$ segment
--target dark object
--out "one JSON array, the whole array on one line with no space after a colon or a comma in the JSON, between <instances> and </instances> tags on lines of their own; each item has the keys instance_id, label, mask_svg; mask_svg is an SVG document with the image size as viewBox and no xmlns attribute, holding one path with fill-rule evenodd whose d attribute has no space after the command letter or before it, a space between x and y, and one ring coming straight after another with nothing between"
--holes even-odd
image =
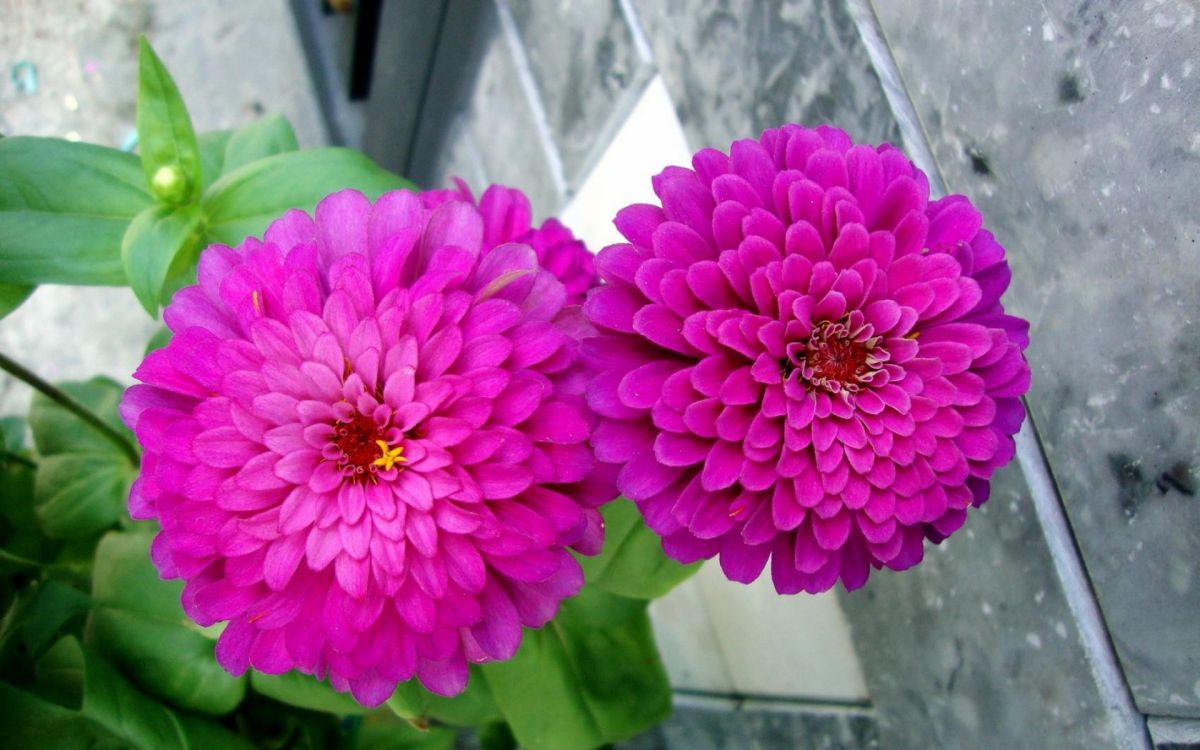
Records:
<instances>
[{"instance_id":1,"label":"dark object","mask_svg":"<svg viewBox=\"0 0 1200 750\"><path fill-rule=\"evenodd\" d=\"M430 154L437 154L447 125L460 108L478 67L476 39L496 24L494 6L483 0L362 0L334 5L328 0L290 0L331 142L360 149L384 166L426 186L433 177Z\"/></svg>"}]
</instances>

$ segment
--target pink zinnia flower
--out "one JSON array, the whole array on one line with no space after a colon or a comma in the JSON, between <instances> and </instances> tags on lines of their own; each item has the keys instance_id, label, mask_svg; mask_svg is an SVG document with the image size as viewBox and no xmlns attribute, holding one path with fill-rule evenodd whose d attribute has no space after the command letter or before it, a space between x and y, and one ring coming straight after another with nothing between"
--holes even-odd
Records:
<instances>
[{"instance_id":1,"label":"pink zinnia flower","mask_svg":"<svg viewBox=\"0 0 1200 750\"><path fill-rule=\"evenodd\" d=\"M591 292L583 310L603 334L584 342L584 353L601 370L587 391L589 405L603 418L592 439L598 460L623 465L617 483L663 540L667 554L685 563L718 555L724 572L735 581L752 582L770 559L774 584L780 593L827 591L840 577L847 590L862 586L872 568L906 569L921 560L925 538L938 543L962 525L968 507L986 501L990 476L1012 458L1030 375L1024 356L1028 323L1005 314L999 300L1011 277L1002 248L981 225L981 215L962 195L929 202L927 177L895 148L856 145L840 129L787 126L732 144L729 155L708 148L694 155L694 170L669 167L652 181L663 206L634 205L621 210L614 223L630 243L607 247L596 262L606 285Z\"/></svg>"},{"instance_id":2,"label":"pink zinnia flower","mask_svg":"<svg viewBox=\"0 0 1200 750\"><path fill-rule=\"evenodd\" d=\"M513 242L527 244L535 251L539 264L561 280L568 292L567 304L582 304L588 290L599 282L593 256L582 241L576 239L570 230L554 218L547 219L540 227L533 228L531 224L532 213L528 198L519 190L493 184L485 190L477 205L485 221L484 246L493 246ZM431 190L421 194L424 204L431 208L451 200L460 200L476 205L469 187L462 180L456 179L456 187L452 189Z\"/></svg>"},{"instance_id":3,"label":"pink zinnia flower","mask_svg":"<svg viewBox=\"0 0 1200 750\"><path fill-rule=\"evenodd\" d=\"M467 684L467 662L508 659L518 647L522 626L541 627L582 584L581 569L566 548L594 555L604 533L597 506L614 494L587 445L592 421L581 394L587 377L578 362L578 340L589 328L559 279L538 265L534 250L524 244L489 245L493 219L462 200L428 208L414 192L392 192L372 204L358 192L344 190L321 201L314 216L290 210L257 239L203 251L196 285L179 291L163 314L174 340L145 359L122 403L122 414L145 448L141 473L130 495L131 514L161 521L152 556L164 577L182 577L185 611L201 625L229 621L216 646L219 663L237 675L250 666L271 674L296 669L329 679L367 705L377 705L414 674L433 692L455 695Z\"/></svg>"}]
</instances>

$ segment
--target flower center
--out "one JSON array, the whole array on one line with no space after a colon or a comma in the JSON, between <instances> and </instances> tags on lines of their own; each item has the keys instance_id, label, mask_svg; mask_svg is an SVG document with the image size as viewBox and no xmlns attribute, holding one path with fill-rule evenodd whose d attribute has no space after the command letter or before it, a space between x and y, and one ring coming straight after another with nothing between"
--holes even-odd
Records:
<instances>
[{"instance_id":1,"label":"flower center","mask_svg":"<svg viewBox=\"0 0 1200 750\"><path fill-rule=\"evenodd\" d=\"M823 321L817 324L807 340L788 346L788 360L784 364L785 374L790 375L794 370L810 387L834 393L844 391L853 393L871 381L887 356L878 346L880 337L872 337L862 330L852 331L847 319L837 321Z\"/></svg>"},{"instance_id":2,"label":"flower center","mask_svg":"<svg viewBox=\"0 0 1200 750\"><path fill-rule=\"evenodd\" d=\"M402 456L403 446L398 445L393 447L388 443L383 429L371 418L357 413L351 420L335 423L331 442L340 452L340 456L336 459L338 466L344 470L349 469L357 478L364 479L375 476L380 470L390 470L398 463L402 463L408 460Z\"/></svg>"}]
</instances>

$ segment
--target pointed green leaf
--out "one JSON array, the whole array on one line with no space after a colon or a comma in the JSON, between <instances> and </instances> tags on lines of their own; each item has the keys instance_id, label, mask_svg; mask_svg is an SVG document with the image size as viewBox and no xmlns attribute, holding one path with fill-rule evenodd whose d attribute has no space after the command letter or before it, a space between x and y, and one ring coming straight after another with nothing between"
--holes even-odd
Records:
<instances>
[{"instance_id":1,"label":"pointed green leaf","mask_svg":"<svg viewBox=\"0 0 1200 750\"><path fill-rule=\"evenodd\" d=\"M139 39L139 84L137 110L138 141L144 175L152 193L162 202L175 205L192 202L199 196L201 185L201 163L198 143L185 105L171 76L146 39Z\"/></svg>"},{"instance_id":2,"label":"pointed green leaf","mask_svg":"<svg viewBox=\"0 0 1200 750\"><path fill-rule=\"evenodd\" d=\"M124 285L125 279L120 257L121 237L132 218L153 203L136 156L113 149L49 138L13 137L0 139L0 282L16 285L47 283L94 285Z\"/></svg>"},{"instance_id":3,"label":"pointed green leaf","mask_svg":"<svg viewBox=\"0 0 1200 750\"><path fill-rule=\"evenodd\" d=\"M619 499L605 505L602 510L605 520L605 544L600 555L593 557L577 556L589 584L618 595L647 600L662 596L698 570L700 563L684 565L667 557L662 549L661 538L647 527L635 505L628 500Z\"/></svg>"},{"instance_id":4,"label":"pointed green leaf","mask_svg":"<svg viewBox=\"0 0 1200 750\"><path fill-rule=\"evenodd\" d=\"M397 189L414 189L413 184L383 169L359 152L340 148L324 148L284 153L254 161L225 175L206 192L203 201L208 222L207 243L237 244L248 236L260 236L269 224L291 207L311 212L322 198L344 188L358 189L373 199L385 192Z\"/></svg>"},{"instance_id":5,"label":"pointed green leaf","mask_svg":"<svg viewBox=\"0 0 1200 750\"><path fill-rule=\"evenodd\" d=\"M233 131L229 130L219 130L202 133L198 135L198 144L200 152L202 176L202 192L207 190L224 172L225 153Z\"/></svg>"},{"instance_id":6,"label":"pointed green leaf","mask_svg":"<svg viewBox=\"0 0 1200 750\"><path fill-rule=\"evenodd\" d=\"M228 141L224 156L223 171L231 172L257 160L283 153L295 151L299 148L293 128L286 118L279 115L270 115L234 131Z\"/></svg>"},{"instance_id":7,"label":"pointed green leaf","mask_svg":"<svg viewBox=\"0 0 1200 750\"><path fill-rule=\"evenodd\" d=\"M194 263L199 251L199 238L198 230L201 220L199 205L177 207L157 206L146 209L131 222L122 241L122 259L130 286L144 308L153 316L157 315L159 304L164 295L164 288L168 279L185 271Z\"/></svg>"}]
</instances>

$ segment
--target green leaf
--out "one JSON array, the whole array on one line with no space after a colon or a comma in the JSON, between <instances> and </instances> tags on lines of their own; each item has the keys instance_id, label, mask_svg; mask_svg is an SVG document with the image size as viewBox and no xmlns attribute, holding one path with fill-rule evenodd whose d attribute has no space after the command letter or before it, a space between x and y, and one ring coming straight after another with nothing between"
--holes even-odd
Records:
<instances>
[{"instance_id":1,"label":"green leaf","mask_svg":"<svg viewBox=\"0 0 1200 750\"><path fill-rule=\"evenodd\" d=\"M179 718L171 711L134 688L118 671L97 654L89 650L84 650L85 680L83 707L83 714L140 750L188 750L189 744Z\"/></svg>"},{"instance_id":2,"label":"green leaf","mask_svg":"<svg viewBox=\"0 0 1200 750\"><path fill-rule=\"evenodd\" d=\"M123 514L129 488L136 472L123 457L109 453L70 453L42 457L38 464L34 492L35 509L41 528L48 537L55 539L70 539L90 536L114 525Z\"/></svg>"},{"instance_id":3,"label":"green leaf","mask_svg":"<svg viewBox=\"0 0 1200 750\"><path fill-rule=\"evenodd\" d=\"M49 537L64 539L87 537L113 525L123 514L129 486L134 478L136 469L125 454L107 437L43 394L39 393L34 396L29 421L40 456L34 490L35 508L41 528ZM109 378L96 378L83 383L62 383L59 388L119 433L132 440L132 436L120 421L116 410L123 388Z\"/></svg>"},{"instance_id":4,"label":"green leaf","mask_svg":"<svg viewBox=\"0 0 1200 750\"><path fill-rule=\"evenodd\" d=\"M513 660L485 664L482 669L491 692L520 745L531 750L585 750L633 736L666 718L670 712L670 689L655 643L643 602L618 601L622 598L599 591L584 607L571 600L564 602L557 618L542 629L525 632L521 646ZM596 622L597 613L609 612Z\"/></svg>"},{"instance_id":5,"label":"green leaf","mask_svg":"<svg viewBox=\"0 0 1200 750\"><path fill-rule=\"evenodd\" d=\"M180 606L183 584L179 579L163 580L151 561L149 552L153 534L141 530L133 531L111 532L102 538L95 552L96 570L92 583L92 597L98 605L126 610L166 621L182 622L187 619Z\"/></svg>"},{"instance_id":6,"label":"green leaf","mask_svg":"<svg viewBox=\"0 0 1200 750\"><path fill-rule=\"evenodd\" d=\"M229 130L218 130L198 134L198 144L200 152L202 177L202 192L207 190L224 172L225 152L233 131Z\"/></svg>"},{"instance_id":7,"label":"green leaf","mask_svg":"<svg viewBox=\"0 0 1200 750\"><path fill-rule=\"evenodd\" d=\"M457 696L450 698L434 694L424 689L416 678L400 684L386 703L392 712L403 719L422 722L432 719L442 723L457 726L474 726L502 719L500 711L492 697L485 680L478 667L472 664L466 690Z\"/></svg>"},{"instance_id":8,"label":"green leaf","mask_svg":"<svg viewBox=\"0 0 1200 750\"><path fill-rule=\"evenodd\" d=\"M224 155L223 171L230 172L257 160L283 153L295 151L299 148L293 128L286 118L279 115L270 115L233 132L229 139Z\"/></svg>"},{"instance_id":9,"label":"green leaf","mask_svg":"<svg viewBox=\"0 0 1200 750\"><path fill-rule=\"evenodd\" d=\"M151 534L136 532L114 532L105 536L97 548L92 596L96 604L85 630L86 643L111 660L142 689L181 707L203 713L219 715L234 710L246 693L247 677L231 677L215 660L213 640L193 627L180 606L181 582L161 580L150 559Z\"/></svg>"},{"instance_id":10,"label":"green leaf","mask_svg":"<svg viewBox=\"0 0 1200 750\"><path fill-rule=\"evenodd\" d=\"M131 222L122 240L122 259L130 286L144 308L153 316L157 315L159 304L164 297L164 288L168 279L188 269L198 256L200 239L198 230L202 217L198 204L179 207L157 206L146 209Z\"/></svg>"},{"instance_id":11,"label":"green leaf","mask_svg":"<svg viewBox=\"0 0 1200 750\"><path fill-rule=\"evenodd\" d=\"M150 354L150 353L168 345L173 335L172 331L164 326L159 328L150 338L147 342L143 357Z\"/></svg>"},{"instance_id":12,"label":"green leaf","mask_svg":"<svg viewBox=\"0 0 1200 750\"><path fill-rule=\"evenodd\" d=\"M356 715L365 714L368 710L354 700L352 696L338 692L325 682L308 675L294 671L279 675L267 675L252 669L250 677L250 685L256 692L283 703L305 709L343 715Z\"/></svg>"},{"instance_id":13,"label":"green leaf","mask_svg":"<svg viewBox=\"0 0 1200 750\"><path fill-rule=\"evenodd\" d=\"M108 453L122 455L119 449L101 433L43 394L35 393L30 411L29 422L38 451L43 456L67 453ZM117 408L124 390L122 386L109 378L96 377L84 382L66 382L55 385L111 427L132 441L133 437L120 419Z\"/></svg>"},{"instance_id":14,"label":"green leaf","mask_svg":"<svg viewBox=\"0 0 1200 750\"><path fill-rule=\"evenodd\" d=\"M65 705L78 705L82 697L84 681L84 661L82 649L77 638L73 636L64 636L43 654L36 664L35 673L40 687L44 687L48 693L63 697Z\"/></svg>"},{"instance_id":15,"label":"green leaf","mask_svg":"<svg viewBox=\"0 0 1200 750\"><path fill-rule=\"evenodd\" d=\"M440 722L456 726L475 726L502 719L502 715L492 696L487 683L478 666L472 665L468 685L465 691L457 696L450 698L426 692L425 715Z\"/></svg>"},{"instance_id":16,"label":"green leaf","mask_svg":"<svg viewBox=\"0 0 1200 750\"><path fill-rule=\"evenodd\" d=\"M701 563L683 565L667 557L662 550L661 539L647 527L635 505L630 501L619 499L605 505L602 510L605 520L605 545L600 555L593 557L577 556L589 584L622 596L648 600L662 596L698 570Z\"/></svg>"},{"instance_id":17,"label":"green leaf","mask_svg":"<svg viewBox=\"0 0 1200 750\"><path fill-rule=\"evenodd\" d=\"M139 41L139 84L137 108L137 125L139 149L145 178L157 198L166 203L177 205L193 202L199 195L201 186L201 164L199 148L186 107L171 76L143 36ZM167 184L163 170L173 170L178 179L175 184Z\"/></svg>"},{"instance_id":18,"label":"green leaf","mask_svg":"<svg viewBox=\"0 0 1200 750\"><path fill-rule=\"evenodd\" d=\"M403 723L369 724L362 727L358 734L356 747L360 750L450 750L455 746L456 732L444 729L431 729L421 730Z\"/></svg>"},{"instance_id":19,"label":"green leaf","mask_svg":"<svg viewBox=\"0 0 1200 750\"><path fill-rule=\"evenodd\" d=\"M517 746L515 738L509 725L501 720L479 727L478 733L481 750L516 750Z\"/></svg>"},{"instance_id":20,"label":"green leaf","mask_svg":"<svg viewBox=\"0 0 1200 750\"><path fill-rule=\"evenodd\" d=\"M13 137L0 139L0 283L23 286L44 283L95 285L122 285L126 282L120 256L121 239L130 220L153 203L136 156L113 149L49 138Z\"/></svg>"},{"instance_id":21,"label":"green leaf","mask_svg":"<svg viewBox=\"0 0 1200 750\"><path fill-rule=\"evenodd\" d=\"M18 660L35 661L57 638L60 632L67 623L90 608L91 600L86 594L53 580L48 580L31 589L26 589L7 612L0 627L0 672L7 674L13 671L11 664Z\"/></svg>"},{"instance_id":22,"label":"green leaf","mask_svg":"<svg viewBox=\"0 0 1200 750\"><path fill-rule=\"evenodd\" d=\"M0 418L0 545L2 553L26 560L41 560L47 550L44 538L40 531L34 509L34 482L36 465L32 461L24 445L25 421L17 417ZM7 566L0 564L0 573L7 573ZM28 567L21 562L17 567Z\"/></svg>"},{"instance_id":23,"label":"green leaf","mask_svg":"<svg viewBox=\"0 0 1200 750\"><path fill-rule=\"evenodd\" d=\"M207 243L237 244L248 236L260 236L269 224L291 207L311 212L323 197L344 188L358 189L373 199L385 192L397 189L415 189L411 183L383 169L359 152L341 148L325 148L285 153L255 161L225 175L206 192L203 201L208 222Z\"/></svg>"},{"instance_id":24,"label":"green leaf","mask_svg":"<svg viewBox=\"0 0 1200 750\"><path fill-rule=\"evenodd\" d=\"M406 720L422 721L428 716L428 706L431 695L419 683L416 678L400 683L395 691L384 704L396 715Z\"/></svg>"},{"instance_id":25,"label":"green leaf","mask_svg":"<svg viewBox=\"0 0 1200 750\"><path fill-rule=\"evenodd\" d=\"M197 750L255 750L254 745L246 739L239 735L212 721L186 713L178 713L177 717L187 739L189 746Z\"/></svg>"},{"instance_id":26,"label":"green leaf","mask_svg":"<svg viewBox=\"0 0 1200 750\"><path fill-rule=\"evenodd\" d=\"M4 683L0 682L0 726L4 726L4 741L7 748L53 748L57 750L95 750L99 748L110 748L114 750L123 746L108 732L79 713L42 699Z\"/></svg>"},{"instance_id":27,"label":"green leaf","mask_svg":"<svg viewBox=\"0 0 1200 750\"><path fill-rule=\"evenodd\" d=\"M25 420L16 416L0 417L0 449L11 454L17 454L24 448L25 436Z\"/></svg>"},{"instance_id":28,"label":"green leaf","mask_svg":"<svg viewBox=\"0 0 1200 750\"><path fill-rule=\"evenodd\" d=\"M35 287L31 285L17 285L0 283L0 320L15 310L31 295Z\"/></svg>"}]
</instances>

